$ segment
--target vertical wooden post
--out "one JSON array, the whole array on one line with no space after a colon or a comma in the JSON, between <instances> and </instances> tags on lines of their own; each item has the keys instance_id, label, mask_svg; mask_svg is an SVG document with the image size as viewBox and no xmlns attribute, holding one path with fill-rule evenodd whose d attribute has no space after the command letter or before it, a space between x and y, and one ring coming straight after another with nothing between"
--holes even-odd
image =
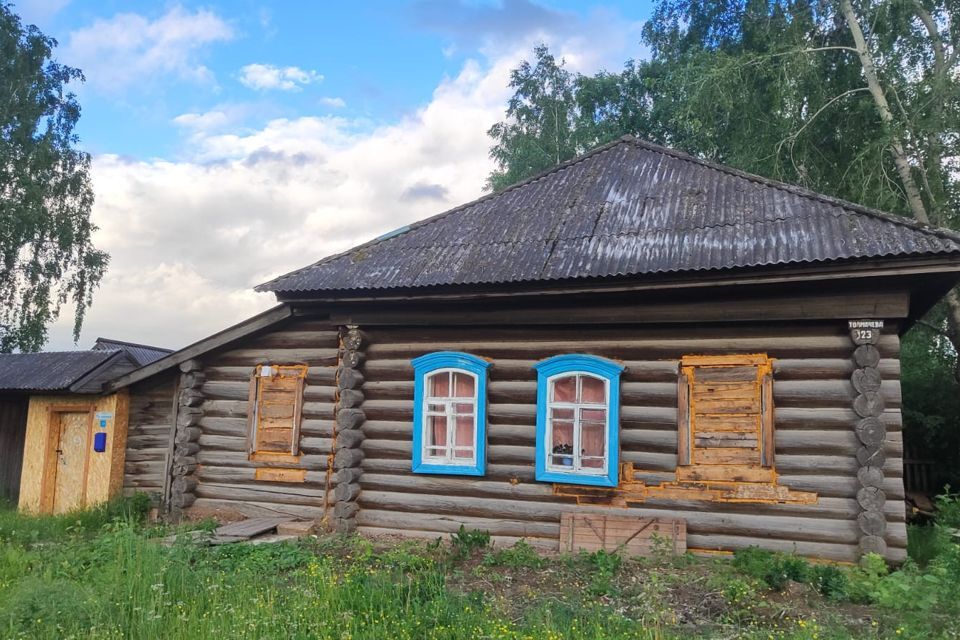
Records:
<instances>
[{"instance_id":1,"label":"vertical wooden post","mask_svg":"<svg viewBox=\"0 0 960 640\"><path fill-rule=\"evenodd\" d=\"M881 386L882 381L879 369L880 354L876 346L883 326L883 320L850 320L849 325L851 339L856 346L853 355L855 367L851 379L856 395L853 400L852 406L859 419L855 429L857 437L861 444L856 455L859 467L857 476L859 484L857 499L860 509L858 524L860 531L860 555L871 553L885 554L887 547L884 536L886 532L886 518L884 513L885 495L882 489L883 479L884 449L886 430L881 418L884 408Z\"/></svg>"},{"instance_id":2,"label":"vertical wooden post","mask_svg":"<svg viewBox=\"0 0 960 640\"><path fill-rule=\"evenodd\" d=\"M193 475L197 465L196 455L200 447L198 443L202 431L200 425L203 415L202 405L204 398L202 389L205 378L202 365L198 360L188 360L180 365L181 373L178 388L173 456L170 468L170 497L167 512L170 519L175 522L182 519L184 510L193 504L195 500L194 491L197 485L197 479Z\"/></svg>"},{"instance_id":3,"label":"vertical wooden post","mask_svg":"<svg viewBox=\"0 0 960 640\"><path fill-rule=\"evenodd\" d=\"M340 328L340 340L339 363L337 374L337 400L335 408L335 428L333 446L333 465L334 473L332 477L334 500L333 528L340 533L350 533L356 530L356 515L359 510L357 499L361 491L360 479L362 475L361 466L364 456L361 446L364 439L362 426L365 421L365 415L361 406L365 397L362 390L363 377L360 367L364 359L363 347L366 338L357 326L351 325Z\"/></svg>"}]
</instances>

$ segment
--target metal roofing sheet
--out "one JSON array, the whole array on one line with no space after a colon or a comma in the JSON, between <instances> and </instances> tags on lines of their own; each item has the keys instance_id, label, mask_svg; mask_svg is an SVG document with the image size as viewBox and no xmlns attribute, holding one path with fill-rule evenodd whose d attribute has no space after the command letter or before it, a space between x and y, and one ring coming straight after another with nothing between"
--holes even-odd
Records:
<instances>
[{"instance_id":1,"label":"metal roofing sheet","mask_svg":"<svg viewBox=\"0 0 960 640\"><path fill-rule=\"evenodd\" d=\"M0 354L0 391L59 391L66 390L77 381L116 355L118 350L98 350L94 351L50 352L15 354Z\"/></svg>"},{"instance_id":2,"label":"metal roofing sheet","mask_svg":"<svg viewBox=\"0 0 960 640\"><path fill-rule=\"evenodd\" d=\"M170 354L173 350L163 348L111 339L102 338L98 338L92 349L97 350L122 350L128 353L139 366L144 366Z\"/></svg>"},{"instance_id":3,"label":"metal roofing sheet","mask_svg":"<svg viewBox=\"0 0 960 640\"><path fill-rule=\"evenodd\" d=\"M620 276L753 267L838 260L960 253L960 236L717 165L627 137L526 182L423 221L395 233L285 275L258 287L260 291L293 292L401 288L441 285L459 285Z\"/></svg>"}]
</instances>

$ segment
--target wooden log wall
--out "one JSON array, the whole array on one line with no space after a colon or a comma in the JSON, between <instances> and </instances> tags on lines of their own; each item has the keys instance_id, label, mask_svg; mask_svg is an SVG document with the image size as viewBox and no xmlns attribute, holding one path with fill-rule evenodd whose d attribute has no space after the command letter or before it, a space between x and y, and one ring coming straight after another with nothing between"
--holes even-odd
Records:
<instances>
[{"instance_id":1,"label":"wooden log wall","mask_svg":"<svg viewBox=\"0 0 960 640\"><path fill-rule=\"evenodd\" d=\"M855 431L860 444L856 454L859 465L857 476L859 485L857 500L860 507L858 522L861 534L859 544L861 554L875 553L883 555L888 550L885 536L887 529L887 519L884 514L886 499L884 488L885 444L888 429L881 419L884 411L884 400L882 378L879 366L881 356L876 346L880 340L883 322L875 321L850 321L850 335L855 347L852 356L855 368L850 379L856 393L851 406L860 419L856 424Z\"/></svg>"},{"instance_id":2,"label":"wooden log wall","mask_svg":"<svg viewBox=\"0 0 960 640\"><path fill-rule=\"evenodd\" d=\"M335 473L334 482L335 486L334 529L341 533L351 533L357 529L356 515L359 509L356 499L361 490L360 479L362 475L361 465L364 455L361 445L364 439L363 424L366 416L361 408L364 398L362 389L363 377L359 370L364 358L363 346L364 336L356 326L341 329L339 364L337 375L337 395L334 444L335 454L333 461Z\"/></svg>"},{"instance_id":3,"label":"wooden log wall","mask_svg":"<svg viewBox=\"0 0 960 640\"><path fill-rule=\"evenodd\" d=\"M204 395L202 389L206 376L201 362L194 359L181 363L179 368L181 372L178 388L173 451L170 467L168 515L175 522L180 520L185 512L196 500L195 490L198 482L195 473L197 469L197 455L200 449L199 441L201 433L200 424L203 414Z\"/></svg>"},{"instance_id":4,"label":"wooden log wall","mask_svg":"<svg viewBox=\"0 0 960 640\"><path fill-rule=\"evenodd\" d=\"M250 517L277 515L311 519L323 518L325 504L332 503L332 496L327 496L328 465L332 447L334 411L337 386L338 331L327 322L296 320L254 337L246 338L225 349L203 356L205 379L200 389L203 396L197 430L194 499L190 512L196 514L238 514ZM278 461L250 460L247 439L250 379L257 364L304 364L308 366L303 398L299 459ZM257 480L257 469L297 469L296 473L262 473Z\"/></svg>"},{"instance_id":5,"label":"wooden log wall","mask_svg":"<svg viewBox=\"0 0 960 640\"><path fill-rule=\"evenodd\" d=\"M430 537L454 531L461 525L490 531L496 541L510 542L522 537L541 547L556 548L561 514L572 511L686 519L689 548L727 551L752 545L841 561L857 561L861 536L857 453L861 446L855 428L860 419L855 411L850 338L844 321L797 324L779 323L701 327L616 326L599 328L497 327L365 328L368 340L362 365L364 434L357 519L360 533L394 533ZM677 365L681 355L765 353L774 359L776 469L780 485L818 493L817 504L726 504L662 498L651 499L640 508L577 506L569 499L553 495L551 484L534 481L536 376L532 366L540 359L563 353L587 353L623 361L626 367L621 384L621 461L633 463L648 483L674 479L677 460ZM490 360L487 476L481 478L417 475L410 473L414 379L411 358L439 350L464 351ZM906 532L904 523L898 337L892 329L877 342L885 408L877 418L885 428L883 476L886 557L894 562L905 558Z\"/></svg>"},{"instance_id":6,"label":"wooden log wall","mask_svg":"<svg viewBox=\"0 0 960 640\"><path fill-rule=\"evenodd\" d=\"M123 491L126 496L140 491L148 494L158 507L163 499L168 478L168 465L172 451L173 421L176 386L179 372L170 372L150 379L131 387L123 485Z\"/></svg>"}]
</instances>

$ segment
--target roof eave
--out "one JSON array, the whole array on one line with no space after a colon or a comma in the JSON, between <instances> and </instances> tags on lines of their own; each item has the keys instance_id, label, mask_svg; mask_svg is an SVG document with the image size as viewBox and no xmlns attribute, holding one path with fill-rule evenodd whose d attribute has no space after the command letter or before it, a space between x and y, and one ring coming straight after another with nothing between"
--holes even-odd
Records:
<instances>
[{"instance_id":1,"label":"roof eave","mask_svg":"<svg viewBox=\"0 0 960 640\"><path fill-rule=\"evenodd\" d=\"M705 285L720 286L825 280L843 277L860 278L931 273L957 273L960 279L960 253L923 256L908 256L896 258L862 259L809 263L791 263L761 267L749 267L719 270L705 270L606 277L582 278L546 281L524 281L375 289L352 289L317 291L275 291L278 301L289 303L334 303L418 300L481 299L535 295L564 295L580 293L676 289L699 287Z\"/></svg>"}]
</instances>

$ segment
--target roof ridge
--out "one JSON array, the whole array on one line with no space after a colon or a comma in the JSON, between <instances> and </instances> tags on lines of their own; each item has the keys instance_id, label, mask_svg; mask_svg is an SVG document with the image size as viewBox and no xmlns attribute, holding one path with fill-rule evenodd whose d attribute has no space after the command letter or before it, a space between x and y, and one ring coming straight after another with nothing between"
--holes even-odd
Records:
<instances>
[{"instance_id":1,"label":"roof ridge","mask_svg":"<svg viewBox=\"0 0 960 640\"><path fill-rule=\"evenodd\" d=\"M960 233L946 228L925 224L908 217L889 213L839 198L822 194L807 188L754 174L722 164L696 157L688 153L643 140L631 135L627 135L620 139L647 150L704 166L710 169L803 197L873 217L890 223L899 224L908 228L960 243Z\"/></svg>"},{"instance_id":2,"label":"roof ridge","mask_svg":"<svg viewBox=\"0 0 960 640\"><path fill-rule=\"evenodd\" d=\"M105 342L127 346L143 348L171 353L175 350L172 349L139 343L138 343L101 337L97 337L95 342Z\"/></svg>"},{"instance_id":3,"label":"roof ridge","mask_svg":"<svg viewBox=\"0 0 960 640\"><path fill-rule=\"evenodd\" d=\"M371 240L338 253L327 256L313 263L278 276L253 288L256 292L269 291L266 287L281 280L312 268L343 257L355 252L408 233L443 219L448 216L496 197L537 181L547 176L570 167L625 143L635 140L632 136L626 135L605 143L571 159L563 162L539 173L512 184L500 191L493 191L468 202L421 220L412 223L399 228L398 232L388 232Z\"/></svg>"}]
</instances>

